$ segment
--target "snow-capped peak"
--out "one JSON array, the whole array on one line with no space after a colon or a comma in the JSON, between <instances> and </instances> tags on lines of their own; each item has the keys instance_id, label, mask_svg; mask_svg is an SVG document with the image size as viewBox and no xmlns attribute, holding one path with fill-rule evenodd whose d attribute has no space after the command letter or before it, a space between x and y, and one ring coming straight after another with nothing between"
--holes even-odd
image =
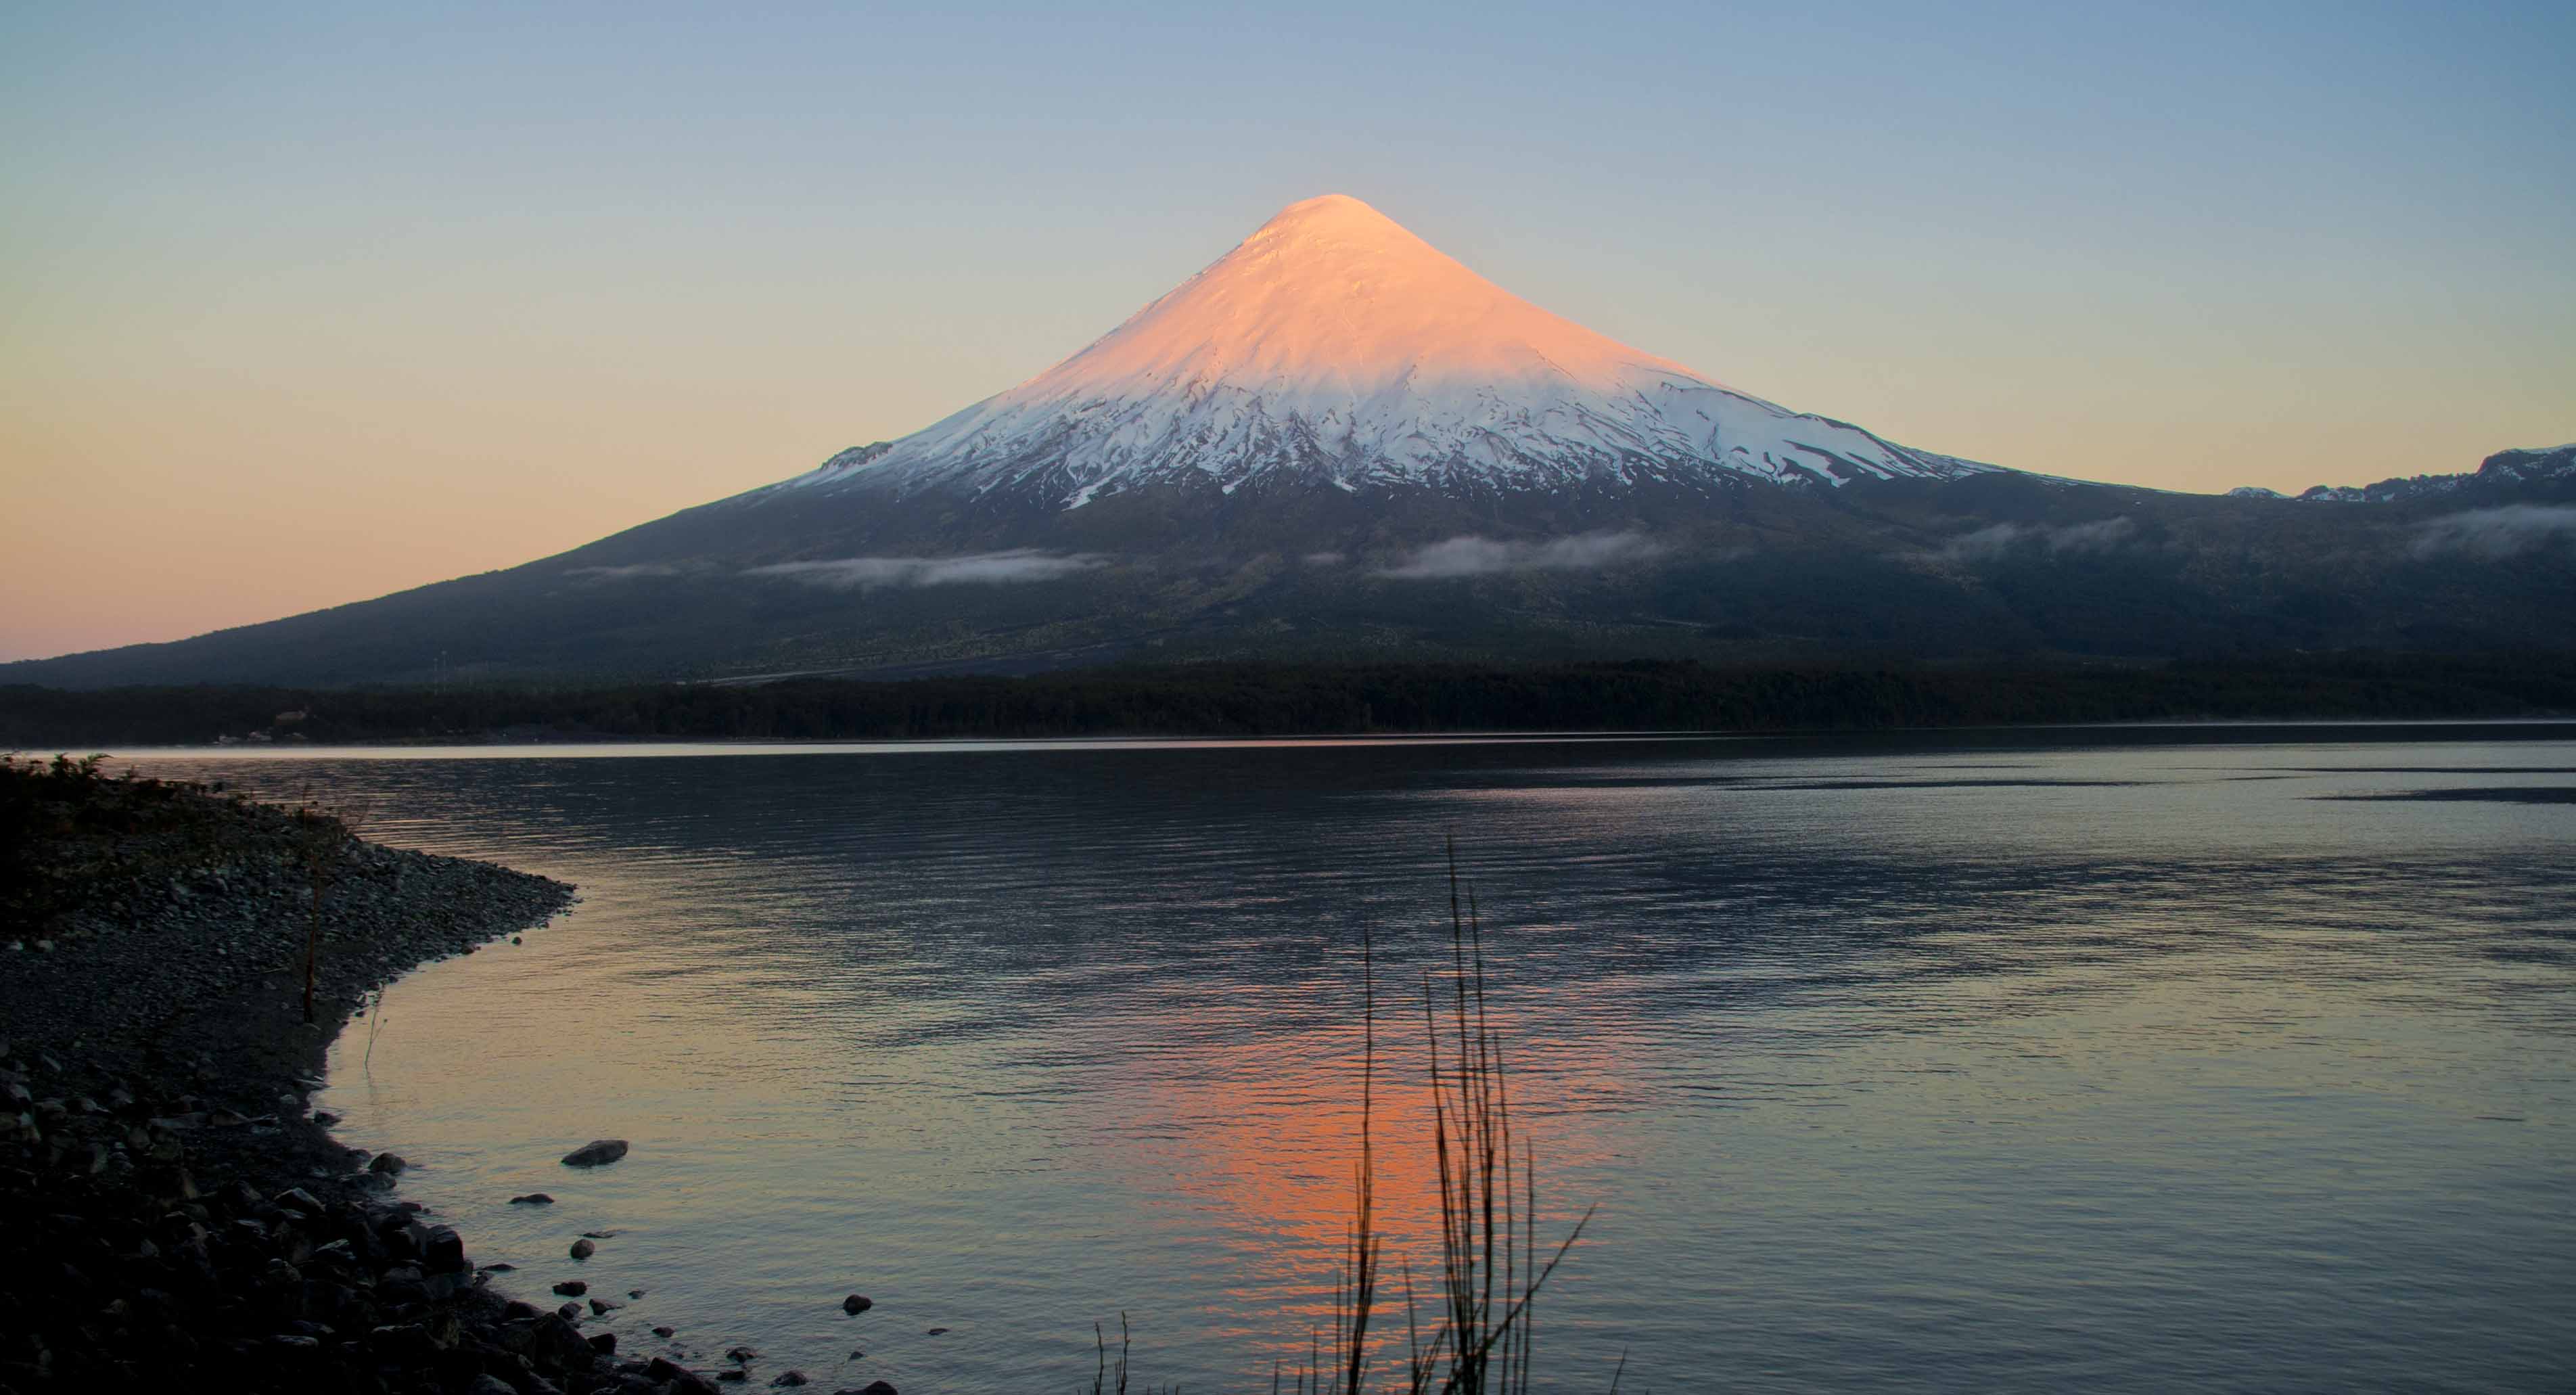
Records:
<instances>
[{"instance_id":1,"label":"snow-capped peak","mask_svg":"<svg viewBox=\"0 0 2576 1395\"><path fill-rule=\"evenodd\" d=\"M1682 366L1629 348L1505 292L1355 197L1328 195L1291 205L1210 266L1085 349L1002 398L1015 403L1139 397L1171 389L1225 386L1256 394L1276 408L1320 414L1372 401L1390 393L1494 389L1624 391L1633 381L1669 379L1711 385Z\"/></svg>"},{"instance_id":2,"label":"snow-capped peak","mask_svg":"<svg viewBox=\"0 0 2576 1395\"><path fill-rule=\"evenodd\" d=\"M1479 480L1507 488L1554 487L1581 480L1708 479L1732 474L1841 483L1860 475L1949 475L1988 467L1907 450L1840 422L1791 412L1587 329L1505 292L1355 197L1331 194L1289 205L1218 260L1095 342L1036 377L861 459L845 456L791 484L860 483L1035 491L1067 508L1146 482L1200 479L1231 490L1256 477L1286 473L1344 487Z\"/></svg>"}]
</instances>

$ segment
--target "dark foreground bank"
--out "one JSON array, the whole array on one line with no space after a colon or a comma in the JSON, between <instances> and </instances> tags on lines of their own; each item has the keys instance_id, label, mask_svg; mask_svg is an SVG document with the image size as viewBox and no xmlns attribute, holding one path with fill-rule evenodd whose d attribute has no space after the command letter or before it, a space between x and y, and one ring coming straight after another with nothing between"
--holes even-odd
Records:
<instances>
[{"instance_id":1,"label":"dark foreground bank","mask_svg":"<svg viewBox=\"0 0 2576 1395\"><path fill-rule=\"evenodd\" d=\"M2456 655L2275 655L2150 664L1737 667L1670 661L1509 665L1430 664L1200 665L1082 670L1014 678L954 676L887 681L800 679L751 684L412 689L168 687L79 690L0 686L0 747L61 750L242 740L344 743L504 740L869 740L1134 736L1262 736L1490 731L1766 731L2165 721L2503 718L2576 714L2576 652L2527 652Z\"/></svg>"},{"instance_id":2,"label":"dark foreground bank","mask_svg":"<svg viewBox=\"0 0 2576 1395\"><path fill-rule=\"evenodd\" d=\"M400 1163L337 1145L307 1106L330 1040L372 988L416 965L539 924L571 903L573 887L495 866L368 845L329 817L250 804L205 787L102 778L79 762L0 770L0 1133L0 1392L126 1390L541 1392L714 1390L712 1382L664 1362L617 1361L613 1338L489 1292L457 1233L390 1195Z\"/></svg>"}]
</instances>

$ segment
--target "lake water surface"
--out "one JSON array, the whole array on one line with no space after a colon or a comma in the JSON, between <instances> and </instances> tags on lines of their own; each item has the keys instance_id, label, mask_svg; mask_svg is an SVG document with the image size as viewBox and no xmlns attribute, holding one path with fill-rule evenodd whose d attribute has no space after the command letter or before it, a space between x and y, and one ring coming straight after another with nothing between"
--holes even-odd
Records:
<instances>
[{"instance_id":1,"label":"lake water surface","mask_svg":"<svg viewBox=\"0 0 2576 1395\"><path fill-rule=\"evenodd\" d=\"M1445 838L1483 911L1522 1130L1537 1146L1545 1237L1600 1209L1540 1306L1542 1388L1601 1391L1625 1352L1624 1390L2567 1390L2576 1353L2576 728L2500 726L1995 732L1879 739L854 746L144 753L144 769L361 807L377 840L492 860L579 883L583 903L542 931L409 974L337 1044L328 1092L346 1139L414 1160L404 1182L533 1302L570 1276L628 1304L600 1322L631 1353L758 1348L754 1386L796 1367L826 1390L882 1379L921 1392L1089 1389L1095 1320L1133 1323L1137 1382L1262 1391L1325 1317L1358 1139L1362 927L1374 933L1382 996L1378 1153L1389 1261L1431 1265L1420 975L1447 961ZM601 1135L634 1142L626 1161L589 1173L556 1165L566 1148ZM581 1265L565 1249L583 1230L616 1231Z\"/></svg>"}]
</instances>

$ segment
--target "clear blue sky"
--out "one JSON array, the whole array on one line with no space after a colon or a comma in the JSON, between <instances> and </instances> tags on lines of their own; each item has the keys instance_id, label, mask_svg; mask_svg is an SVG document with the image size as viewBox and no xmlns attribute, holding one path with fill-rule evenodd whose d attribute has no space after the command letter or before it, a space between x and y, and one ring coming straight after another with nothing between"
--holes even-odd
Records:
<instances>
[{"instance_id":1,"label":"clear blue sky","mask_svg":"<svg viewBox=\"0 0 2576 1395\"><path fill-rule=\"evenodd\" d=\"M903 433L1044 368L1213 258L1284 203L1326 191L1355 193L1516 293L1736 386L1932 449L2061 474L2211 491L2471 468L2488 450L2576 439L2576 5L1461 6L1456 8L1120 6L774 8L753 16L647 5L472 8L12 5L0 24L0 598L0 658L195 632L515 562L802 469L844 445Z\"/></svg>"}]
</instances>

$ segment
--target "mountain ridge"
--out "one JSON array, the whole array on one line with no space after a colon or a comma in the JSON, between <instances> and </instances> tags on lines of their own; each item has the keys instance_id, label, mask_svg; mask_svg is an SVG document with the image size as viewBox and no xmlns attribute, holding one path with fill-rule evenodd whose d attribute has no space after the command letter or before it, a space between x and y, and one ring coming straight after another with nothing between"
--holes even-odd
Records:
<instances>
[{"instance_id":1,"label":"mountain ridge","mask_svg":"<svg viewBox=\"0 0 2576 1395\"><path fill-rule=\"evenodd\" d=\"M2386 502L2421 499L2524 486L2549 487L2576 494L2576 442L2555 447L2511 449L2488 455L2477 471L2392 477L2367 486L2315 485L2293 497L2263 488L2243 487L2229 491L2230 497L2275 499L2290 498L2305 502Z\"/></svg>"}]
</instances>

